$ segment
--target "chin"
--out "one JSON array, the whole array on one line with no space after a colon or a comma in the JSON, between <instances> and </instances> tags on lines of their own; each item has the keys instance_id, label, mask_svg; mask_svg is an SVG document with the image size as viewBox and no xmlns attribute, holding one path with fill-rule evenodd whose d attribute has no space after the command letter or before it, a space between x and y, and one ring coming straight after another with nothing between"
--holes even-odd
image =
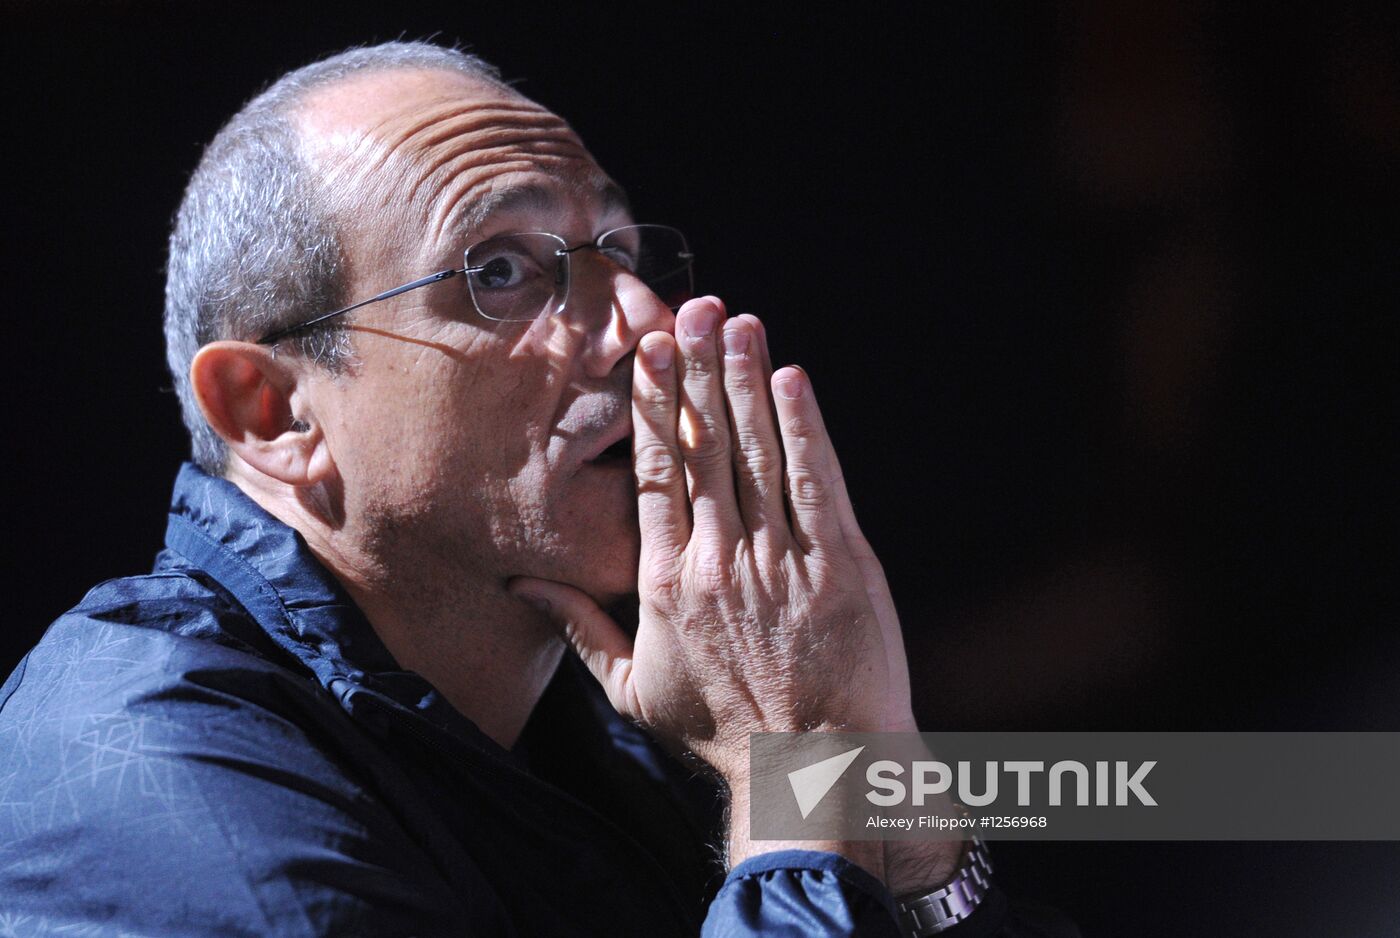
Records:
<instances>
[{"instance_id":1,"label":"chin","mask_svg":"<svg viewBox=\"0 0 1400 938\"><path fill-rule=\"evenodd\" d=\"M580 578L579 587L589 594L603 608L637 594L638 574L638 552L634 549L613 553L614 561L605 565L595 566L586 577Z\"/></svg>"},{"instance_id":2,"label":"chin","mask_svg":"<svg viewBox=\"0 0 1400 938\"><path fill-rule=\"evenodd\" d=\"M603 608L636 593L640 553L640 537L637 520L636 497L630 473L594 470L577 475L571 484L574 489L544 524L552 530L547 539L549 558L542 558L553 570L534 574L569 584L591 596Z\"/></svg>"}]
</instances>

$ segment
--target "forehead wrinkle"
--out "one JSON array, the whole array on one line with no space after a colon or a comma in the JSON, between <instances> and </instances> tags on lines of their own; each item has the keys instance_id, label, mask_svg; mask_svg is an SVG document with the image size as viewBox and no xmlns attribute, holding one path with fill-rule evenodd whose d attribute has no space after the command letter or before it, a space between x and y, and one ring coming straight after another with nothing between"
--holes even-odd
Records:
<instances>
[{"instance_id":1,"label":"forehead wrinkle","mask_svg":"<svg viewBox=\"0 0 1400 938\"><path fill-rule=\"evenodd\" d=\"M512 137L513 138L473 149L466 153L446 152L429 164L415 182L410 192L410 198L417 200L421 197L429 204L440 199L453 181L469 170L484 168L485 164L509 164L513 171L567 166L571 162L589 159L587 152L581 146L569 145L559 146L557 141L547 138ZM444 214L439 210L440 221Z\"/></svg>"},{"instance_id":2,"label":"forehead wrinkle","mask_svg":"<svg viewBox=\"0 0 1400 938\"><path fill-rule=\"evenodd\" d=\"M406 199L424 212L439 231L445 229L455 199L445 197L456 179L474 175L473 190L484 171L488 182L503 171L558 170L570 161L592 164L592 158L567 123L551 112L527 100L492 101L479 104L453 96L414 109L410 115L400 114L377 130L384 150L399 157L408 173Z\"/></svg>"},{"instance_id":3,"label":"forehead wrinkle","mask_svg":"<svg viewBox=\"0 0 1400 938\"><path fill-rule=\"evenodd\" d=\"M534 155L530 157L498 163L484 172L479 172L457 192L442 196L431 219L436 234L460 241L474 237L493 215L503 212L541 212L557 215L574 199L588 204L603 218L614 218L619 213L630 218L630 204L625 192L589 157L585 164L572 157ZM519 177L543 171L551 177L549 185L536 181L519 182ZM443 184L443 189L465 177L453 176ZM505 177L518 177L513 184L497 185Z\"/></svg>"},{"instance_id":4,"label":"forehead wrinkle","mask_svg":"<svg viewBox=\"0 0 1400 938\"><path fill-rule=\"evenodd\" d=\"M541 130L553 130L562 135L573 137L572 129L555 114L536 105L513 106L506 102L484 105L452 100L426 110L420 109L414 113L421 118L401 131L396 139L388 141L395 148L413 141L425 147L439 144L457 136L490 129L494 125L505 127L526 127Z\"/></svg>"},{"instance_id":5,"label":"forehead wrinkle","mask_svg":"<svg viewBox=\"0 0 1400 938\"><path fill-rule=\"evenodd\" d=\"M439 203L444 207L434 219L437 233L445 232L457 240L469 238L493 215L502 211L527 211L559 212L561 204L556 190L533 182L496 187L496 182L503 177L540 169L541 159L504 163L492 173L474 180L470 187L453 198ZM630 217L630 202L626 194L591 158L585 173L559 174L563 190L571 196L596 200L603 216L621 213ZM571 161L566 161L560 168L568 168Z\"/></svg>"},{"instance_id":6,"label":"forehead wrinkle","mask_svg":"<svg viewBox=\"0 0 1400 938\"><path fill-rule=\"evenodd\" d=\"M438 236L446 235L455 241L473 235L494 211L501 201L492 197L495 183L502 178L540 171L543 163L552 162L535 157L500 163L471 180L471 185L455 197L439 196L437 209L430 218L431 230ZM439 188L439 194L445 192L449 185L461 177L448 177ZM469 205L462 217L454 218L463 204ZM506 188L506 192L518 191Z\"/></svg>"},{"instance_id":7,"label":"forehead wrinkle","mask_svg":"<svg viewBox=\"0 0 1400 938\"><path fill-rule=\"evenodd\" d=\"M410 160L427 159L422 169L426 177L450 162L490 150L515 146L528 151L545 150L572 151L586 155L581 143L566 123L552 113L530 102L477 104L455 98L422 108L415 109L407 126L383 133L383 142L390 152L402 153ZM447 145L454 142L461 143L458 147Z\"/></svg>"}]
</instances>

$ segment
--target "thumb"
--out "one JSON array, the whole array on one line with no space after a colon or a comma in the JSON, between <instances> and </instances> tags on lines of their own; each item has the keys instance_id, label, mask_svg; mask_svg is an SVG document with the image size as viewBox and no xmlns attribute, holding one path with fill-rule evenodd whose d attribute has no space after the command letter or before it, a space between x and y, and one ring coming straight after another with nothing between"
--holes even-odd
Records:
<instances>
[{"instance_id":1,"label":"thumb","mask_svg":"<svg viewBox=\"0 0 1400 938\"><path fill-rule=\"evenodd\" d=\"M564 635L584 663L603 688L614 708L624 715L633 715L631 676L633 644L624 631L585 593L573 587L553 581L529 577L516 577L509 581L507 588L510 593L545 613L563 629Z\"/></svg>"}]
</instances>

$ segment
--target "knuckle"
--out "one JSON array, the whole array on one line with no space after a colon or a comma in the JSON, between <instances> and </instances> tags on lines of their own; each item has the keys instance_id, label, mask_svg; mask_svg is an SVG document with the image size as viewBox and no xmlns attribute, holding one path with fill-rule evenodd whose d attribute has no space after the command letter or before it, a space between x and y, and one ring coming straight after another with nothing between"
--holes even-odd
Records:
<instances>
[{"instance_id":1,"label":"knuckle","mask_svg":"<svg viewBox=\"0 0 1400 938\"><path fill-rule=\"evenodd\" d=\"M712 346L705 342L699 348L689 350L684 357L684 380L688 383L692 383L697 380L713 378L718 375L717 361Z\"/></svg>"},{"instance_id":2,"label":"knuckle","mask_svg":"<svg viewBox=\"0 0 1400 938\"><path fill-rule=\"evenodd\" d=\"M818 507L825 504L830 499L830 490L819 476L813 472L798 469L790 470L787 481L789 498L794 502L810 507Z\"/></svg>"},{"instance_id":3,"label":"knuckle","mask_svg":"<svg viewBox=\"0 0 1400 938\"><path fill-rule=\"evenodd\" d=\"M778 468L776 457L758 438L747 434L740 434L736 448L736 458L742 473L756 482L765 482L771 478Z\"/></svg>"},{"instance_id":4,"label":"knuckle","mask_svg":"<svg viewBox=\"0 0 1400 938\"><path fill-rule=\"evenodd\" d=\"M702 465L711 468L715 464L727 459L727 447L722 441L711 438L691 440L686 446L686 456L689 463Z\"/></svg>"},{"instance_id":5,"label":"knuckle","mask_svg":"<svg viewBox=\"0 0 1400 938\"><path fill-rule=\"evenodd\" d=\"M670 389L657 385L638 382L634 386L637 397L645 404L653 408L658 408L669 404L674 395Z\"/></svg>"},{"instance_id":6,"label":"knuckle","mask_svg":"<svg viewBox=\"0 0 1400 938\"><path fill-rule=\"evenodd\" d=\"M793 416L784 422L784 434L791 440L803 442L809 442L819 439L820 429L817 423L804 416Z\"/></svg>"},{"instance_id":7,"label":"knuckle","mask_svg":"<svg viewBox=\"0 0 1400 938\"><path fill-rule=\"evenodd\" d=\"M682 434L687 455L702 460L715 459L728 456L729 446L728 426L721 425L714 415L704 412L689 416L689 432Z\"/></svg>"},{"instance_id":8,"label":"knuckle","mask_svg":"<svg viewBox=\"0 0 1400 938\"><path fill-rule=\"evenodd\" d=\"M638 442L635 454L634 471L639 485L644 489L674 485L680 478L680 461L669 446L658 441Z\"/></svg>"},{"instance_id":9,"label":"knuckle","mask_svg":"<svg viewBox=\"0 0 1400 938\"><path fill-rule=\"evenodd\" d=\"M725 381L726 387L730 394L748 399L756 396L757 381L755 376L751 371L741 368L730 368L725 371Z\"/></svg>"},{"instance_id":10,"label":"knuckle","mask_svg":"<svg viewBox=\"0 0 1400 938\"><path fill-rule=\"evenodd\" d=\"M729 562L720 550L714 547L704 547L696 552L691 559L689 577L695 588L705 593L715 593L727 590L732 582L732 575Z\"/></svg>"}]
</instances>

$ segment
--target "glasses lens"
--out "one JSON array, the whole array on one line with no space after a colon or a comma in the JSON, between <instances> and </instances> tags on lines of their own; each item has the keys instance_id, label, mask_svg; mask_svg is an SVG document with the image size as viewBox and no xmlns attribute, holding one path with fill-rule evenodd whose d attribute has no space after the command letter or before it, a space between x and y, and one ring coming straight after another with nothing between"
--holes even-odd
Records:
<instances>
[{"instance_id":1,"label":"glasses lens","mask_svg":"<svg viewBox=\"0 0 1400 938\"><path fill-rule=\"evenodd\" d=\"M599 251L637 276L670 307L677 308L693 296L692 256L682 232L668 226L643 224L623 227L606 233L597 243Z\"/></svg>"},{"instance_id":2,"label":"glasses lens","mask_svg":"<svg viewBox=\"0 0 1400 938\"><path fill-rule=\"evenodd\" d=\"M467 280L473 300L479 312L486 318L499 321L530 321L542 315L550 315L562 309L567 299L568 282L566 244L561 238L548 233L528 232L501 236L472 246L466 251L465 262Z\"/></svg>"}]
</instances>

